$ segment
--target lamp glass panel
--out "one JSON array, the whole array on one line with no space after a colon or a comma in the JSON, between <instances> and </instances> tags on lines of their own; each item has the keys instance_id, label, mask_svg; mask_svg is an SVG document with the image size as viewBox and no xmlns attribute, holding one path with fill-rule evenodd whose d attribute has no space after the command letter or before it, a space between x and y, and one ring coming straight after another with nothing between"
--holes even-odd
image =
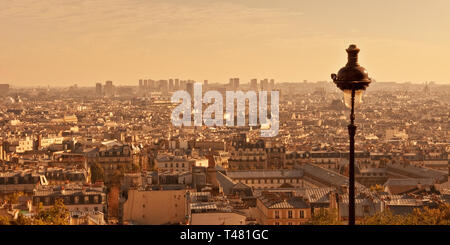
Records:
<instances>
[{"instance_id":1,"label":"lamp glass panel","mask_svg":"<svg viewBox=\"0 0 450 245\"><path fill-rule=\"evenodd\" d=\"M358 108L359 106L362 102L362 96L364 91L362 90L355 90L355 99L354 108ZM351 108L351 100L352 90L344 90L344 101L345 105L347 108Z\"/></svg>"}]
</instances>

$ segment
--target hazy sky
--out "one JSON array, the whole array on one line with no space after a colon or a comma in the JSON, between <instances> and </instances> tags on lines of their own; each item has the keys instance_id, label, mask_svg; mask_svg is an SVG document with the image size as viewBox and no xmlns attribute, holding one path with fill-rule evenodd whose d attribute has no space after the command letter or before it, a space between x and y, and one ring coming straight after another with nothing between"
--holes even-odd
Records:
<instances>
[{"instance_id":1,"label":"hazy sky","mask_svg":"<svg viewBox=\"0 0 450 245\"><path fill-rule=\"evenodd\" d=\"M200 80L207 79L211 82L225 82L231 77L240 77L245 84L250 78L273 78L277 81L330 80L330 73L337 72L346 62L345 48L353 42L360 47L360 64L367 68L370 76L378 81L421 82L425 81L450 82L450 0L339 0L242 0L107 0L101 1L79 0L0 0L0 82L19 86L28 85L90 85L110 79L116 84L137 84L139 78L163 79L176 78Z\"/></svg>"}]
</instances>

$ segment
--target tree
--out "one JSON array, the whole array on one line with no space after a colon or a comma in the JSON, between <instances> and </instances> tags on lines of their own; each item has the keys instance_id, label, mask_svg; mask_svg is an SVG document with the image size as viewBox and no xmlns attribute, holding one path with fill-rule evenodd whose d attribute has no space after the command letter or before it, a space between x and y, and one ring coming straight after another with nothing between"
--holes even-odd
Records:
<instances>
[{"instance_id":1,"label":"tree","mask_svg":"<svg viewBox=\"0 0 450 245\"><path fill-rule=\"evenodd\" d=\"M8 217L6 216L0 216L0 225L10 225L10 221Z\"/></svg>"},{"instance_id":2,"label":"tree","mask_svg":"<svg viewBox=\"0 0 450 245\"><path fill-rule=\"evenodd\" d=\"M98 163L96 162L90 165L92 166L90 168L91 172L91 182L94 183L97 181L104 181L104 170L102 166Z\"/></svg>"},{"instance_id":3,"label":"tree","mask_svg":"<svg viewBox=\"0 0 450 245\"><path fill-rule=\"evenodd\" d=\"M362 224L367 225L450 225L450 204L442 204L436 208L430 208L426 207L422 209L415 209L412 213L405 215L396 215L392 214L389 210L364 218Z\"/></svg>"},{"instance_id":4,"label":"tree","mask_svg":"<svg viewBox=\"0 0 450 245\"><path fill-rule=\"evenodd\" d=\"M43 225L68 225L69 221L69 212L64 203L62 199L57 199L54 204L51 208L39 211L39 212L34 218L34 224Z\"/></svg>"},{"instance_id":5,"label":"tree","mask_svg":"<svg viewBox=\"0 0 450 245\"><path fill-rule=\"evenodd\" d=\"M436 208L430 208L426 207L423 209L415 209L412 214L411 214L409 219L412 224L423 225L450 225L450 205L448 204L443 204Z\"/></svg>"},{"instance_id":6,"label":"tree","mask_svg":"<svg viewBox=\"0 0 450 245\"><path fill-rule=\"evenodd\" d=\"M375 186L371 186L370 189L372 191L376 191L374 192L380 193L384 191L384 187L382 185L376 184Z\"/></svg>"},{"instance_id":7,"label":"tree","mask_svg":"<svg viewBox=\"0 0 450 245\"><path fill-rule=\"evenodd\" d=\"M8 200L10 204L17 204L19 200L19 197L24 195L24 193L22 192L16 192L12 193L12 194L8 196Z\"/></svg>"},{"instance_id":8,"label":"tree","mask_svg":"<svg viewBox=\"0 0 450 245\"><path fill-rule=\"evenodd\" d=\"M19 212L18 218L15 220L10 221L10 224L13 225L32 225L32 219L25 217L21 214Z\"/></svg>"},{"instance_id":9,"label":"tree","mask_svg":"<svg viewBox=\"0 0 450 245\"><path fill-rule=\"evenodd\" d=\"M399 215L395 215L387 209L386 211L378 213L374 215L365 217L364 218L360 224L367 225L405 225L407 222L404 216Z\"/></svg>"},{"instance_id":10,"label":"tree","mask_svg":"<svg viewBox=\"0 0 450 245\"><path fill-rule=\"evenodd\" d=\"M121 182L124 176L124 168L119 168L115 170L114 171L110 178L110 184L115 185L119 185Z\"/></svg>"},{"instance_id":11,"label":"tree","mask_svg":"<svg viewBox=\"0 0 450 245\"><path fill-rule=\"evenodd\" d=\"M309 223L309 224L314 225L340 225L342 224L339 220L338 214L336 209L328 210L329 209L320 208L317 212L316 210Z\"/></svg>"},{"instance_id":12,"label":"tree","mask_svg":"<svg viewBox=\"0 0 450 245\"><path fill-rule=\"evenodd\" d=\"M131 168L132 173L136 173L140 171L140 166L138 164L132 163Z\"/></svg>"}]
</instances>

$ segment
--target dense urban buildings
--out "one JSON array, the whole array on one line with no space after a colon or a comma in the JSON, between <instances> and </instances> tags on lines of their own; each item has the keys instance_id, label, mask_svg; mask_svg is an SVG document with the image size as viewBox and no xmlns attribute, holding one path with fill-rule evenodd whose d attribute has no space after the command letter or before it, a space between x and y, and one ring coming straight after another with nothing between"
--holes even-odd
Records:
<instances>
[{"instance_id":1,"label":"dense urban buildings","mask_svg":"<svg viewBox=\"0 0 450 245\"><path fill-rule=\"evenodd\" d=\"M136 81L136 86L121 86L112 81L93 82L92 87L48 88L17 88L1 84L0 119L0 216L16 219L20 216L31 219L39 210L50 208L61 199L70 212L70 224L227 224L236 225L257 224L280 225L299 225L311 223L314 217L325 210L336 213L336 222L343 222L348 219L348 140L345 128L348 121L348 112L343 103L340 92L329 81L296 83L254 78L246 82L238 78L230 78L229 82L221 83L178 78L156 79L143 78ZM359 223L366 217L388 210L396 214L409 214L415 209L432 208L450 202L449 165L450 139L449 110L450 86L431 83L418 84L387 82L375 82L363 96L364 103L358 109L356 120L359 129L356 136L355 170L356 182L356 218ZM171 123L170 114L176 104L171 102L171 94L180 89L192 93L195 81L204 84L203 93L213 90L223 93L228 90L271 90L280 92L280 129L277 137L260 137L261 127L238 126L208 127L204 126L176 127Z\"/></svg>"}]
</instances>

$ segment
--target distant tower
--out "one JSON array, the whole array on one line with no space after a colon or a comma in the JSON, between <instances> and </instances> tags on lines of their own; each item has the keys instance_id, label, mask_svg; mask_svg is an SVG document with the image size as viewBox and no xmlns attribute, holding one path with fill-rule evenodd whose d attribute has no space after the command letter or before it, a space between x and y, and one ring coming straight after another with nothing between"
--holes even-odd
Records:
<instances>
[{"instance_id":1,"label":"distant tower","mask_svg":"<svg viewBox=\"0 0 450 245\"><path fill-rule=\"evenodd\" d=\"M173 79L169 79L169 89L168 87L169 91L173 91L174 89L174 80Z\"/></svg>"},{"instance_id":2,"label":"distant tower","mask_svg":"<svg viewBox=\"0 0 450 245\"><path fill-rule=\"evenodd\" d=\"M275 83L274 79L270 79L270 90L276 89L275 88Z\"/></svg>"},{"instance_id":3,"label":"distant tower","mask_svg":"<svg viewBox=\"0 0 450 245\"><path fill-rule=\"evenodd\" d=\"M95 92L97 97L101 97L102 95L102 84L100 83L96 83L96 87Z\"/></svg>"},{"instance_id":4,"label":"distant tower","mask_svg":"<svg viewBox=\"0 0 450 245\"><path fill-rule=\"evenodd\" d=\"M106 97L113 97L114 95L114 89L113 82L111 81L106 81L104 88L104 92Z\"/></svg>"},{"instance_id":5,"label":"distant tower","mask_svg":"<svg viewBox=\"0 0 450 245\"><path fill-rule=\"evenodd\" d=\"M169 84L168 86L168 81L166 80L160 80L159 83L160 92L164 93L164 94L168 92Z\"/></svg>"},{"instance_id":6,"label":"distant tower","mask_svg":"<svg viewBox=\"0 0 450 245\"><path fill-rule=\"evenodd\" d=\"M147 89L146 87L147 91L154 91L156 88L155 81L150 79L148 81Z\"/></svg>"},{"instance_id":7,"label":"distant tower","mask_svg":"<svg viewBox=\"0 0 450 245\"><path fill-rule=\"evenodd\" d=\"M182 80L180 81L180 85L179 89L182 90L186 90L187 86L186 88L187 81L186 80Z\"/></svg>"},{"instance_id":8,"label":"distant tower","mask_svg":"<svg viewBox=\"0 0 450 245\"><path fill-rule=\"evenodd\" d=\"M191 98L193 98L194 92L194 83L192 82L190 82L186 84L186 91L190 94Z\"/></svg>"},{"instance_id":9,"label":"distant tower","mask_svg":"<svg viewBox=\"0 0 450 245\"><path fill-rule=\"evenodd\" d=\"M143 86L143 81L141 78L139 81L139 89L142 90Z\"/></svg>"},{"instance_id":10,"label":"distant tower","mask_svg":"<svg viewBox=\"0 0 450 245\"><path fill-rule=\"evenodd\" d=\"M229 87L233 90L237 90L239 87L239 78L230 78L229 83Z\"/></svg>"},{"instance_id":11,"label":"distant tower","mask_svg":"<svg viewBox=\"0 0 450 245\"><path fill-rule=\"evenodd\" d=\"M258 80L256 79L251 79L250 85L250 89L254 91L257 91L258 89Z\"/></svg>"},{"instance_id":12,"label":"distant tower","mask_svg":"<svg viewBox=\"0 0 450 245\"><path fill-rule=\"evenodd\" d=\"M260 83L261 90L266 91L268 90L268 79L264 79L262 80L261 81L261 85Z\"/></svg>"},{"instance_id":13,"label":"distant tower","mask_svg":"<svg viewBox=\"0 0 450 245\"><path fill-rule=\"evenodd\" d=\"M206 90L208 89L208 80L204 80L203 89Z\"/></svg>"},{"instance_id":14,"label":"distant tower","mask_svg":"<svg viewBox=\"0 0 450 245\"><path fill-rule=\"evenodd\" d=\"M144 91L148 91L149 87L148 89L148 81L146 78L143 82L143 89Z\"/></svg>"},{"instance_id":15,"label":"distant tower","mask_svg":"<svg viewBox=\"0 0 450 245\"><path fill-rule=\"evenodd\" d=\"M0 84L0 96L3 96L8 94L10 86L8 85L10 84Z\"/></svg>"},{"instance_id":16,"label":"distant tower","mask_svg":"<svg viewBox=\"0 0 450 245\"><path fill-rule=\"evenodd\" d=\"M180 83L179 79L175 79L175 88L173 89L178 90L180 89Z\"/></svg>"}]
</instances>

